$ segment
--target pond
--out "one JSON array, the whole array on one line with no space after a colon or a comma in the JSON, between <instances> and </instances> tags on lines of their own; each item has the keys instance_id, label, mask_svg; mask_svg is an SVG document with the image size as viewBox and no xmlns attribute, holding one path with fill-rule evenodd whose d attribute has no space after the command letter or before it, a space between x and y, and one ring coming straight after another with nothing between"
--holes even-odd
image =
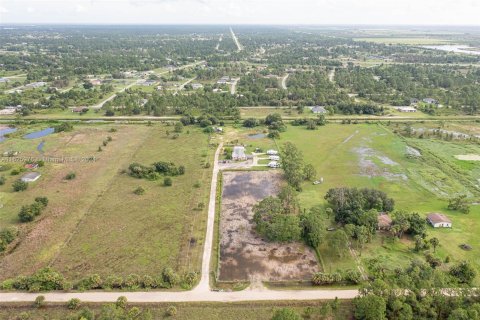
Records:
<instances>
[{"instance_id":1,"label":"pond","mask_svg":"<svg viewBox=\"0 0 480 320\"><path fill-rule=\"evenodd\" d=\"M53 128L47 128L40 131L33 132L25 135L24 134L23 138L28 139L34 139L43 137L48 135L54 133L55 129Z\"/></svg>"},{"instance_id":2,"label":"pond","mask_svg":"<svg viewBox=\"0 0 480 320\"><path fill-rule=\"evenodd\" d=\"M438 50L450 52L459 53L469 54L476 55L480 55L480 51L476 51L475 48L470 47L465 45L439 45L435 46L423 46L424 48Z\"/></svg>"},{"instance_id":3,"label":"pond","mask_svg":"<svg viewBox=\"0 0 480 320\"><path fill-rule=\"evenodd\" d=\"M3 140L7 140L6 139L5 135L8 134L12 133L18 130L15 128L2 128L4 129L0 129L0 142L5 141Z\"/></svg>"},{"instance_id":4,"label":"pond","mask_svg":"<svg viewBox=\"0 0 480 320\"><path fill-rule=\"evenodd\" d=\"M42 141L37 147L37 151L39 151L41 153L45 152L43 150L44 144L45 146L45 141Z\"/></svg>"},{"instance_id":5,"label":"pond","mask_svg":"<svg viewBox=\"0 0 480 320\"><path fill-rule=\"evenodd\" d=\"M249 134L248 137L252 139L262 139L267 137L267 135L263 133L257 133L253 134Z\"/></svg>"}]
</instances>

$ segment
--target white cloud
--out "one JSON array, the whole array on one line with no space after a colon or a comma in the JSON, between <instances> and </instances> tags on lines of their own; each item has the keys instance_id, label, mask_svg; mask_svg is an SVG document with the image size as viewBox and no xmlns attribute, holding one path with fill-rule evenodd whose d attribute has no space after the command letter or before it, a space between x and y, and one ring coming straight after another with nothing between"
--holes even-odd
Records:
<instances>
[{"instance_id":1,"label":"white cloud","mask_svg":"<svg viewBox=\"0 0 480 320\"><path fill-rule=\"evenodd\" d=\"M9 12L10 11L6 8L2 6L0 6L0 14L5 14Z\"/></svg>"}]
</instances>

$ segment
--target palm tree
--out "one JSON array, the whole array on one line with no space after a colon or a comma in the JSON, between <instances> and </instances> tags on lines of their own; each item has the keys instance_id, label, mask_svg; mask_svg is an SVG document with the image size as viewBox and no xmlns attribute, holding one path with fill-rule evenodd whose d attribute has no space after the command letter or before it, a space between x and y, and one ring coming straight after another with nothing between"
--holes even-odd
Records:
<instances>
[{"instance_id":1,"label":"palm tree","mask_svg":"<svg viewBox=\"0 0 480 320\"><path fill-rule=\"evenodd\" d=\"M439 239L435 237L434 237L429 240L429 241L432 246L434 250L434 254L436 250L436 248L439 244Z\"/></svg>"}]
</instances>

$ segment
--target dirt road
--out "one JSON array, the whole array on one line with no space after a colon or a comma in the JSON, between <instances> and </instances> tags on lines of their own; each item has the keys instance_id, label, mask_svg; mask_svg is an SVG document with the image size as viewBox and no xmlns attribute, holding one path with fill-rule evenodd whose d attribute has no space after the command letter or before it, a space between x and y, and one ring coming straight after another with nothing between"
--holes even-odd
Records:
<instances>
[{"instance_id":1,"label":"dirt road","mask_svg":"<svg viewBox=\"0 0 480 320\"><path fill-rule=\"evenodd\" d=\"M201 297L201 294L206 292L210 292L210 264L212 252L214 227L215 218L216 196L217 185L219 169L218 161L220 153L223 147L223 143L220 143L215 153L214 160L214 164L211 183L211 187L209 201L207 223L207 229L206 233L204 250L202 260L202 264L201 279L198 285L194 288L193 292L199 293Z\"/></svg>"},{"instance_id":2,"label":"dirt road","mask_svg":"<svg viewBox=\"0 0 480 320\"><path fill-rule=\"evenodd\" d=\"M281 83L282 89L287 90L287 80L289 76L289 74L285 75L282 79L282 82Z\"/></svg>"}]
</instances>

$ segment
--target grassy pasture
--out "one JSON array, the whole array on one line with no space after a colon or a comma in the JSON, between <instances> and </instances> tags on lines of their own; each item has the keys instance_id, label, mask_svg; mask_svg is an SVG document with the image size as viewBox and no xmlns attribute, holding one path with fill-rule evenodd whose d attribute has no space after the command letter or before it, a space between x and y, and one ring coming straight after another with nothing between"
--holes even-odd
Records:
<instances>
[{"instance_id":1,"label":"grassy pasture","mask_svg":"<svg viewBox=\"0 0 480 320\"><path fill-rule=\"evenodd\" d=\"M467 165L469 170L456 171L459 160L454 159L453 154L458 154L460 148L471 150L475 148L480 153L478 146L464 145L453 142L445 148L444 142L417 139L413 141L399 137L388 128L378 125L349 125L331 124L314 131L307 130L303 127L289 127L278 144L288 141L295 143L302 151L306 162L314 165L320 177L324 177L324 184L315 185L306 182L300 197L302 206L308 208L315 205L324 203L323 197L328 189L341 186L354 187L366 187L380 189L395 199L397 209L415 212L425 215L430 212L443 212L453 220L453 229L428 229L429 236L440 238L440 246L436 253L441 257L449 256L454 260L469 259L480 271L480 257L474 250L468 252L461 250L458 246L465 242L477 249L480 245L480 237L478 233L478 224L480 220L480 206L473 206L470 215L450 211L446 209L447 203L446 199L456 193L461 193L465 191L464 179L480 178L477 174L480 169L480 163L471 163ZM369 258L378 257L390 268L406 264L410 258L422 257L412 251L413 244L410 238L392 242L379 233L376 238L360 252L360 259L364 265ZM355 261L349 256L343 258L335 257L328 249L328 245L320 246L320 252L327 271L352 267ZM407 143L419 148L426 159L410 159L406 157ZM369 166L370 171L364 172L362 166L362 158L370 161ZM431 154L437 155L442 161L430 161ZM457 172L450 177L449 172Z\"/></svg>"},{"instance_id":2,"label":"grassy pasture","mask_svg":"<svg viewBox=\"0 0 480 320\"><path fill-rule=\"evenodd\" d=\"M182 133L178 139L167 138L165 133L168 128L162 125L144 126L115 125L117 132L108 132L113 125L76 125L73 132L53 134L40 139L26 140L21 138L23 132L38 130L39 124L34 128L21 128L18 134L0 144L0 151L13 150L21 151L21 156L43 156L35 149L39 142L45 140L44 157L93 156L97 158L94 162L48 163L39 170L43 177L30 185L26 192L12 193L11 184L16 178L5 172L7 183L0 187L0 200L4 205L0 215L0 225L18 225L21 231L18 243L12 251L0 258L1 279L21 274L27 274L43 266L50 265L63 273L72 281L95 272L101 275L156 274L165 266L170 266L182 271L199 269L205 229L205 207L198 209L198 203L206 203L211 170L203 169L203 163L211 161L212 151L208 148L207 136L195 129L190 129L190 133ZM162 178L157 181L138 180L122 173L132 161L149 165L156 161L172 161L187 168L185 176L173 177L173 187L164 187ZM35 196L47 196L50 200L49 205L40 218L34 222L20 225L17 220L17 214L21 205L32 203ZM114 139L100 152L96 151L108 135ZM76 179L69 181L64 180L65 175L72 171L76 172ZM132 193L138 186L142 186L147 192L140 196ZM194 187L197 181L199 187Z\"/></svg>"},{"instance_id":3,"label":"grassy pasture","mask_svg":"<svg viewBox=\"0 0 480 320\"><path fill-rule=\"evenodd\" d=\"M319 301L267 302L231 303L173 303L169 304L165 303L153 304L128 304L129 308L135 306L151 314L153 319L172 319L172 317L166 314L166 309L171 305L175 306L177 310L177 314L173 319L219 320L242 320L246 319L267 320L271 319L275 311L281 308L291 308L301 315L306 314L306 310L310 309L311 315L310 319L351 319L352 315L352 305L351 301L342 300L338 302L338 308L331 314L326 314L327 306L333 302ZM52 319L66 319L67 317L75 315L78 311L72 311L61 305L53 305L38 309L26 304L10 304L4 306L0 305L0 317L3 319L15 319L21 312L27 312L31 315L29 319L45 319L44 315ZM99 314L101 310L101 306L97 304L84 304L96 313L94 314ZM329 310L333 310L330 306Z\"/></svg>"}]
</instances>

